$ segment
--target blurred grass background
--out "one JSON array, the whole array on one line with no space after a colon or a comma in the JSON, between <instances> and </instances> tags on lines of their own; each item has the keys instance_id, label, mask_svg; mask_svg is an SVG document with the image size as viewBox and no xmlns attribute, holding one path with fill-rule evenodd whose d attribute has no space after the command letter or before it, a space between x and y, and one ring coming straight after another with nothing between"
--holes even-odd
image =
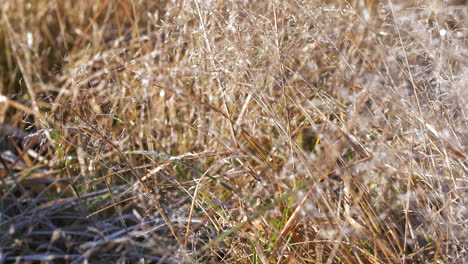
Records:
<instances>
[{"instance_id":1,"label":"blurred grass background","mask_svg":"<svg viewBox=\"0 0 468 264\"><path fill-rule=\"evenodd\" d=\"M139 1L135 0L71 1L9 1L2 1L0 32L0 134L1 138L0 263L446 263L464 263L467 258L467 131L466 1L382 1L366 0L344 1Z\"/></svg>"}]
</instances>

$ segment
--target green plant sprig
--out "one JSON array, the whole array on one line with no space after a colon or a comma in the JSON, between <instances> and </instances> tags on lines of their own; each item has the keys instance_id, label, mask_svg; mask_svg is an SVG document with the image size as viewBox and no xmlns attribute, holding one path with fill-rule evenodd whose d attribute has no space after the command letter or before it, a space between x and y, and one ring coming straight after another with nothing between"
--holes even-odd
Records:
<instances>
[{"instance_id":1,"label":"green plant sprig","mask_svg":"<svg viewBox=\"0 0 468 264\"><path fill-rule=\"evenodd\" d=\"M205 176L212 180L221 183L219 184L230 191L233 191L233 187L227 183L224 182L212 176L207 172L197 168L173 156L157 152L151 151L147 151L136 150L132 151L128 151L124 153L127 154L136 154L149 155L164 159L175 162L179 164L187 167L197 172L203 176Z\"/></svg>"}]
</instances>

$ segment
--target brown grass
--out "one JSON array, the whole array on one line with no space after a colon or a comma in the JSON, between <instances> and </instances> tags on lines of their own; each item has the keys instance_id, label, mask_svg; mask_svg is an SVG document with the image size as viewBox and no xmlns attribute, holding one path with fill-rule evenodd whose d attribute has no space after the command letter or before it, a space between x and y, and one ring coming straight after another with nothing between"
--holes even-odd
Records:
<instances>
[{"instance_id":1,"label":"brown grass","mask_svg":"<svg viewBox=\"0 0 468 264\"><path fill-rule=\"evenodd\" d=\"M0 6L0 114L1 138L0 263L383 263L464 263L467 258L467 141L467 9L464 1L250 1L130 1L20 1L6 0Z\"/></svg>"}]
</instances>

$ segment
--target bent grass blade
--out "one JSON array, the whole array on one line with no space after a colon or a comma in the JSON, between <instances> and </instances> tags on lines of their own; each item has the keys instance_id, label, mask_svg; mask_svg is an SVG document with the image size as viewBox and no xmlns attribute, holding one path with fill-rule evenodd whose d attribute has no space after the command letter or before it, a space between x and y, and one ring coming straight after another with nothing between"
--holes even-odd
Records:
<instances>
[{"instance_id":1,"label":"bent grass blade","mask_svg":"<svg viewBox=\"0 0 468 264\"><path fill-rule=\"evenodd\" d=\"M230 191L233 191L233 188L229 184L222 181L213 177L209 173L195 167L175 157L165 154L157 152L149 151L129 151L124 153L129 154L136 154L149 155L164 159L175 162L179 164L189 168L197 172L203 176L205 176L214 181L219 182L221 186L222 186Z\"/></svg>"}]
</instances>

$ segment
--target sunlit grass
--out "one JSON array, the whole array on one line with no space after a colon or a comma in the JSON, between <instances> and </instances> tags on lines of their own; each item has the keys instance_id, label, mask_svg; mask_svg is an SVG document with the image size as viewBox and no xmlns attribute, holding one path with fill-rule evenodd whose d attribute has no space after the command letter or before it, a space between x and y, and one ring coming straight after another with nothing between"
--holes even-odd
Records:
<instances>
[{"instance_id":1,"label":"sunlit grass","mask_svg":"<svg viewBox=\"0 0 468 264\"><path fill-rule=\"evenodd\" d=\"M0 262L11 263L127 263L380 263L463 263L467 256L466 247L467 127L466 6L457 1L110 1L6 1L1 5L0 44Z\"/></svg>"}]
</instances>

